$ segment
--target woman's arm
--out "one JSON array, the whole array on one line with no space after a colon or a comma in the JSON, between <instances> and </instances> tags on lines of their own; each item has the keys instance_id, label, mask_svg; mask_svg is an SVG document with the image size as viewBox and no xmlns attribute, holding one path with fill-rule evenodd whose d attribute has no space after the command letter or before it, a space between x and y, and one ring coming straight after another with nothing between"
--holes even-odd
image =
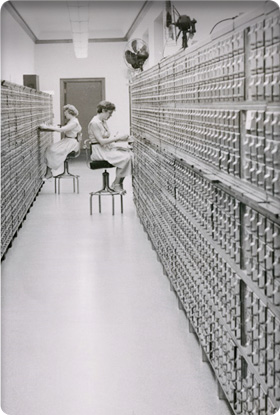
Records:
<instances>
[{"instance_id":1,"label":"woman's arm","mask_svg":"<svg viewBox=\"0 0 280 415\"><path fill-rule=\"evenodd\" d=\"M75 120L70 120L65 126L61 127L56 126L52 125L42 124L39 126L39 128L44 129L52 130L52 131L64 133L72 130L76 125Z\"/></svg>"},{"instance_id":2,"label":"woman's arm","mask_svg":"<svg viewBox=\"0 0 280 415\"><path fill-rule=\"evenodd\" d=\"M114 142L119 141L123 141L127 140L128 136L129 135L117 137L114 136L114 137L103 138L100 129L96 123L93 123L90 128L91 130L91 131L100 145L105 145Z\"/></svg>"},{"instance_id":3,"label":"woman's arm","mask_svg":"<svg viewBox=\"0 0 280 415\"><path fill-rule=\"evenodd\" d=\"M133 141L133 137L129 135L121 135L115 134L115 141L127 141L131 142Z\"/></svg>"}]
</instances>

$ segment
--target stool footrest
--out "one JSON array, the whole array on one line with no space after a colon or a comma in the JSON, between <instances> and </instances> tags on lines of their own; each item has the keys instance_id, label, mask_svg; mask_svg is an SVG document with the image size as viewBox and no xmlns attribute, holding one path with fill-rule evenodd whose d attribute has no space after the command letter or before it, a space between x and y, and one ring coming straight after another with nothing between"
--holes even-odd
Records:
<instances>
[{"instance_id":1,"label":"stool footrest","mask_svg":"<svg viewBox=\"0 0 280 415\"><path fill-rule=\"evenodd\" d=\"M123 195L123 193L117 192L110 188L106 188L108 189L102 189L98 191L94 192L92 192L89 194L93 196L96 195Z\"/></svg>"},{"instance_id":2,"label":"stool footrest","mask_svg":"<svg viewBox=\"0 0 280 415\"><path fill-rule=\"evenodd\" d=\"M78 175L72 174L68 172L63 172L65 173L62 173L56 176L54 176L54 179L67 178L73 178L73 177L77 178L81 177Z\"/></svg>"}]
</instances>

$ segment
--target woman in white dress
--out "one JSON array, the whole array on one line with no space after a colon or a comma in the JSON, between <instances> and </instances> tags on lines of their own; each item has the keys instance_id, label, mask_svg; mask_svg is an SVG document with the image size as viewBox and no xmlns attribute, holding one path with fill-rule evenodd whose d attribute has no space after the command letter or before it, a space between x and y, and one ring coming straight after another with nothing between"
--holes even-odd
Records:
<instances>
[{"instance_id":1,"label":"woman in white dress","mask_svg":"<svg viewBox=\"0 0 280 415\"><path fill-rule=\"evenodd\" d=\"M108 101L101 101L97 107L97 114L92 119L89 124L88 129L89 138L91 142L91 160L105 160L114 166L116 166L116 177L111 186L112 189L118 192L124 192L123 187L123 181L125 177L132 174L133 154L128 144L128 140L132 142L132 138L128 135L119 135L111 136L108 126L106 121L112 116L113 111L115 111L115 105Z\"/></svg>"},{"instance_id":2,"label":"woman in white dress","mask_svg":"<svg viewBox=\"0 0 280 415\"><path fill-rule=\"evenodd\" d=\"M78 110L72 105L68 104L63 107L64 113L65 118L68 120L66 125L62 127L44 124L40 125L40 128L63 133L65 134L64 138L59 141L48 146L45 153L45 157L47 166L45 177L47 178L54 177L61 172L61 168L67 156L70 152L79 150L80 144L77 138L79 133L82 129L80 124L77 118L78 114Z\"/></svg>"}]
</instances>

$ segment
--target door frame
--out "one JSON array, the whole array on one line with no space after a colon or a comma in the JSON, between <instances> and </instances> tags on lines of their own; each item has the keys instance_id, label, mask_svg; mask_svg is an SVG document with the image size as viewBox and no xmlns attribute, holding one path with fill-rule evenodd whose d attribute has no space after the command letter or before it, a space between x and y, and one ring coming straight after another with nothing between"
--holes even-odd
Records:
<instances>
[{"instance_id":1,"label":"door frame","mask_svg":"<svg viewBox=\"0 0 280 415\"><path fill-rule=\"evenodd\" d=\"M62 126L65 123L63 111L63 106L66 105L65 100L65 90L66 92L65 84L68 82L74 82L79 83L94 81L101 81L101 85L102 99L103 101L105 98L105 78L60 78L60 116Z\"/></svg>"}]
</instances>

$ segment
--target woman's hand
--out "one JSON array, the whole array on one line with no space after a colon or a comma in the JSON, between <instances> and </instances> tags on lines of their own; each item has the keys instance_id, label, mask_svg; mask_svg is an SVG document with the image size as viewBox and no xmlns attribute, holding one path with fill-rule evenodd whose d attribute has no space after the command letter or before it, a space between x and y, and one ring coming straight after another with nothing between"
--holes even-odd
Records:
<instances>
[{"instance_id":1,"label":"woman's hand","mask_svg":"<svg viewBox=\"0 0 280 415\"><path fill-rule=\"evenodd\" d=\"M54 127L51 125L49 125L45 123L40 125L39 124L39 129L51 131L54 131Z\"/></svg>"},{"instance_id":2,"label":"woman's hand","mask_svg":"<svg viewBox=\"0 0 280 415\"><path fill-rule=\"evenodd\" d=\"M131 135L129 135L128 140L129 143L133 143L134 141L134 137Z\"/></svg>"},{"instance_id":3,"label":"woman's hand","mask_svg":"<svg viewBox=\"0 0 280 415\"><path fill-rule=\"evenodd\" d=\"M116 137L116 141L127 141L129 137L129 135L121 135L123 136Z\"/></svg>"}]
</instances>

